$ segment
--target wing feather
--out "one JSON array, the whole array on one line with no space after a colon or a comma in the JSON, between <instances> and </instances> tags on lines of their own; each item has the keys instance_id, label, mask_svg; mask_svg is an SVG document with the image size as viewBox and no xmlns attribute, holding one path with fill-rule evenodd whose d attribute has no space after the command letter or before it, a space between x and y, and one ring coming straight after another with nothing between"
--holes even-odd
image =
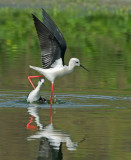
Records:
<instances>
[{"instance_id":1,"label":"wing feather","mask_svg":"<svg viewBox=\"0 0 131 160\"><path fill-rule=\"evenodd\" d=\"M42 10L43 16L43 22L45 25L51 32L55 37L59 43L62 48L62 50L66 50L66 46L67 48L66 43L66 42L62 34L55 23L54 22L46 12L43 8Z\"/></svg>"},{"instance_id":2,"label":"wing feather","mask_svg":"<svg viewBox=\"0 0 131 160\"><path fill-rule=\"evenodd\" d=\"M42 23L37 17L33 15L33 18L34 22L37 32L40 43L41 52L42 66L45 70L46 69L53 67L51 66L56 67L51 64L53 64L59 59L61 59L61 65L64 65L64 55L66 48L66 42L61 39L62 42L61 41L61 45L58 39L59 39L58 36L55 35L50 26L52 26L51 19L50 20L50 25L47 21L46 24ZM55 25L54 23L53 25ZM63 46L62 44L63 42ZM58 65L60 65L59 63Z\"/></svg>"}]
</instances>

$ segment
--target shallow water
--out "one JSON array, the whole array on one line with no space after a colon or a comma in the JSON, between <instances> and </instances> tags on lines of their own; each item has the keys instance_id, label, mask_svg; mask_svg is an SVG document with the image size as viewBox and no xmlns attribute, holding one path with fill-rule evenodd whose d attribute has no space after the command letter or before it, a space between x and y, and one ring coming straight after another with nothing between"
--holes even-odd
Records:
<instances>
[{"instance_id":1,"label":"shallow water","mask_svg":"<svg viewBox=\"0 0 131 160\"><path fill-rule=\"evenodd\" d=\"M51 157L57 157L65 159L80 159L84 160L91 159L93 160L98 159L113 159L118 160L127 159L127 160L131 158L131 139L130 135L131 129L130 125L131 121L130 110L131 97L114 96L94 95L65 94L56 94L55 98L55 104L53 104L53 125L50 124L50 104L41 104L37 103L32 105L26 103L26 98L27 92L8 92L2 91L0 94L0 115L1 119L0 123L1 129L0 135L1 139L0 146L0 159L19 159L24 160L29 159L43 159L47 156ZM49 93L41 93L45 97L49 97Z\"/></svg>"}]
</instances>

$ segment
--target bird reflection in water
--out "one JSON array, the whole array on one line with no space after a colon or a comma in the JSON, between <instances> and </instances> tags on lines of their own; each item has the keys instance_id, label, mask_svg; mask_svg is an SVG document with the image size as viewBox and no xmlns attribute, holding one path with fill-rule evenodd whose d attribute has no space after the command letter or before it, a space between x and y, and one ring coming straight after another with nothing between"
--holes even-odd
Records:
<instances>
[{"instance_id":1,"label":"bird reflection in water","mask_svg":"<svg viewBox=\"0 0 131 160\"><path fill-rule=\"evenodd\" d=\"M29 118L29 122L27 124L26 128L32 130L42 130L43 129L43 125L40 123L39 112L40 108L38 104L29 104L28 108L28 112L31 116ZM36 125L31 125L31 122L32 124L35 119Z\"/></svg>"},{"instance_id":2,"label":"bird reflection in water","mask_svg":"<svg viewBox=\"0 0 131 160\"><path fill-rule=\"evenodd\" d=\"M66 143L66 146L68 150L76 150L77 148L77 143L72 141L69 134L68 134L63 131L55 129L52 123L44 127L40 122L39 112L40 108L38 104L29 104L28 111L31 116L32 118L33 116L35 123L36 121L36 129L33 128L35 128L34 125L31 125L30 121L31 119L30 117L29 122L27 125L27 129L31 129L35 131L37 130L37 132L35 134L28 137L27 138L28 142L29 141L37 139L40 139L40 142L38 156L38 160L45 160L43 159L50 160L61 160L63 159L62 148L62 143ZM52 112L50 113L51 117L52 117ZM31 126L33 126L28 128L29 124Z\"/></svg>"},{"instance_id":3,"label":"bird reflection in water","mask_svg":"<svg viewBox=\"0 0 131 160\"><path fill-rule=\"evenodd\" d=\"M50 145L50 143L48 139L44 137L43 136L40 140L40 142L38 156L37 160L61 160L63 159L62 146L62 141L59 148L60 149L54 149L52 145Z\"/></svg>"}]
</instances>

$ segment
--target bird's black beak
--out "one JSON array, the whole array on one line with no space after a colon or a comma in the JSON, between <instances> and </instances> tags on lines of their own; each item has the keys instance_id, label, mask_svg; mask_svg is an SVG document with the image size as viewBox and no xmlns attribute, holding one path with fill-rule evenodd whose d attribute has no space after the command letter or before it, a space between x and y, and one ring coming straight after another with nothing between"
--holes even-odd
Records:
<instances>
[{"instance_id":1,"label":"bird's black beak","mask_svg":"<svg viewBox=\"0 0 131 160\"><path fill-rule=\"evenodd\" d=\"M80 64L80 68L81 67L87 71L89 72L89 70L88 70L83 66Z\"/></svg>"}]
</instances>

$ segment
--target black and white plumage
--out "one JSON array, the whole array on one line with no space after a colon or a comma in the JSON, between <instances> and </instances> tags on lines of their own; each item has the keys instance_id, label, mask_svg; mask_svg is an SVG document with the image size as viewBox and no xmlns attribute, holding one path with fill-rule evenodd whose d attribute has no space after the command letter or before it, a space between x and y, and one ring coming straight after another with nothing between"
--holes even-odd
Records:
<instances>
[{"instance_id":1,"label":"black and white plumage","mask_svg":"<svg viewBox=\"0 0 131 160\"><path fill-rule=\"evenodd\" d=\"M27 101L28 103L32 103L40 100L45 101L43 100L45 99L41 98L40 93L40 89L41 87L44 83L44 79L43 78L39 80L38 83L37 87L29 93L28 98L27 96Z\"/></svg>"},{"instance_id":2,"label":"black and white plumage","mask_svg":"<svg viewBox=\"0 0 131 160\"><path fill-rule=\"evenodd\" d=\"M53 67L52 64L56 62L56 60L60 59L61 57L62 61L62 65L64 65L64 56L66 48L66 43L64 39L64 38L59 30L55 24L51 19L47 13L42 8L43 14L43 23L35 16L33 14L34 23L36 28L40 43L41 50L41 54L42 64L43 69L48 69Z\"/></svg>"},{"instance_id":3,"label":"black and white plumage","mask_svg":"<svg viewBox=\"0 0 131 160\"><path fill-rule=\"evenodd\" d=\"M87 69L83 67L80 63L80 60L76 58L71 58L69 62L69 64L67 67L64 63L64 57L66 49L66 43L64 38L56 25L45 11L42 8L43 14L43 23L35 16L33 14L33 18L34 22L37 32L40 43L41 52L42 66L44 68L42 68L31 66L29 67L37 71L43 75L52 83L51 96L51 103L52 105L53 86L54 80L58 77L60 77L68 74L72 72L73 71L75 66L80 66L86 70L88 71Z\"/></svg>"}]
</instances>

